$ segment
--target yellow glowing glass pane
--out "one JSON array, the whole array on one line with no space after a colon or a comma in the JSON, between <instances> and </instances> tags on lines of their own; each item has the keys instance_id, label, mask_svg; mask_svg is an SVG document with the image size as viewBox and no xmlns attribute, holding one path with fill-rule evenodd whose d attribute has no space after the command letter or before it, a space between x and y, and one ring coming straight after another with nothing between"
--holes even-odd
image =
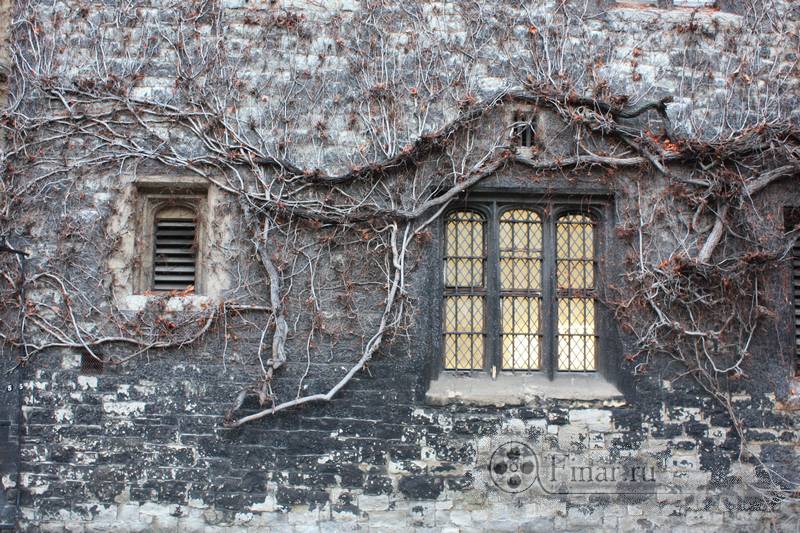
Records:
<instances>
[{"instance_id":1,"label":"yellow glowing glass pane","mask_svg":"<svg viewBox=\"0 0 800 533\"><path fill-rule=\"evenodd\" d=\"M516 369L535 370L540 368L540 341L539 330L540 302L539 298L523 297L502 297L501 303L502 368L507 369Z\"/></svg>"},{"instance_id":2,"label":"yellow glowing glass pane","mask_svg":"<svg viewBox=\"0 0 800 533\"><path fill-rule=\"evenodd\" d=\"M445 255L448 257L452 257L457 256L457 246L458 242L457 235L458 223L453 222L448 220L446 227L446 234L445 238L446 246Z\"/></svg>"},{"instance_id":3,"label":"yellow glowing glass pane","mask_svg":"<svg viewBox=\"0 0 800 533\"><path fill-rule=\"evenodd\" d=\"M557 268L558 282L558 287L565 289L591 289L594 285L594 266L592 261L559 260Z\"/></svg>"},{"instance_id":4,"label":"yellow glowing glass pane","mask_svg":"<svg viewBox=\"0 0 800 533\"><path fill-rule=\"evenodd\" d=\"M591 220L586 215L574 214L561 217L558 222L556 232L557 274L558 289L590 289L594 287L594 231Z\"/></svg>"},{"instance_id":5,"label":"yellow glowing glass pane","mask_svg":"<svg viewBox=\"0 0 800 533\"><path fill-rule=\"evenodd\" d=\"M594 229L590 221L587 218L587 223L581 225L583 233L582 237L583 249L583 257L590 258L594 257Z\"/></svg>"},{"instance_id":6,"label":"yellow glowing glass pane","mask_svg":"<svg viewBox=\"0 0 800 533\"><path fill-rule=\"evenodd\" d=\"M537 290L541 288L541 265L542 231L539 215L534 211L518 209L504 212L500 218L499 237L500 259L500 281L502 290L515 289L526 289Z\"/></svg>"},{"instance_id":7,"label":"yellow glowing glass pane","mask_svg":"<svg viewBox=\"0 0 800 533\"><path fill-rule=\"evenodd\" d=\"M444 368L449 369L478 369L483 368L484 354L484 301L482 297L476 296L446 296L444 300L443 321L444 345Z\"/></svg>"},{"instance_id":8,"label":"yellow glowing glass pane","mask_svg":"<svg viewBox=\"0 0 800 533\"><path fill-rule=\"evenodd\" d=\"M557 345L558 361L558 369L564 371L591 371L596 369L595 301L590 298L559 298L558 303L558 341Z\"/></svg>"},{"instance_id":9,"label":"yellow glowing glass pane","mask_svg":"<svg viewBox=\"0 0 800 533\"><path fill-rule=\"evenodd\" d=\"M447 287L482 287L484 276L484 219L477 213L466 211L452 213L448 218L446 223L445 238L444 280Z\"/></svg>"}]
</instances>

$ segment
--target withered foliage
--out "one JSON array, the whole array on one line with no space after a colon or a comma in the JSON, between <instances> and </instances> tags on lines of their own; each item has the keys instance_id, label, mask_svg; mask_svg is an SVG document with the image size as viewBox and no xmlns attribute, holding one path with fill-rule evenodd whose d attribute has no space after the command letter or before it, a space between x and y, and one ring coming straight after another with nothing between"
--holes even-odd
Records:
<instances>
[{"instance_id":1,"label":"withered foliage","mask_svg":"<svg viewBox=\"0 0 800 533\"><path fill-rule=\"evenodd\" d=\"M403 336L415 315L411 286L415 262L430 240L432 224L453 200L500 172L513 168L544 184L551 176L590 175L617 194L620 212L615 236L630 243L625 272L601 297L614 311L620 331L632 339L626 358L642 373L657 359L670 359L727 409L746 449L745 430L731 398L732 382L746 380L753 339L776 328L777 310L765 297L765 280L788 256L797 234L763 211L759 195L780 180L800 175L800 131L786 118L787 92L798 70L784 72L754 60L762 39L791 38L787 27L756 5L747 19L762 29L739 35L742 63L723 68L727 87L718 109L667 112L674 95L648 99L616 93L602 71L618 42L611 38L599 45L589 38L580 10L549 14L485 12L478 4L462 6L463 35L454 40L430 26L421 7L375 4L347 20L334 15L328 42L309 53L316 30L308 17L280 9L227 12L214 2L183 2L159 10L132 4L97 13L76 0L54 9L20 0L14 9L9 97L1 119L5 142L0 209L0 233L6 240L0 256L0 334L5 371L15 364L36 365L37 356L47 350L76 349L113 366L204 342L212 331L221 334L220 356L225 360L248 328L257 330L257 341L244 356L250 385L235 392L224 423L235 427L305 403L332 399L393 336ZM233 290L217 304L186 313L170 312L166 297L154 298L144 311L129 314L116 308L105 262L119 242L103 230L114 202L94 206L104 185L111 191L147 166L202 177L226 194L238 223L233 262L258 264L257 270L237 266ZM560 117L568 134L565 150L517 150L494 117L506 106L543 111ZM303 383L313 377L314 361L329 360L346 348L354 353L333 383L308 394ZM480 65L492 64L489 49L507 59L508 87L479 99ZM676 29L689 51L714 22L692 20ZM283 367L304 366L289 395L275 392ZM245 416L238 414L246 398L255 395L262 409ZM230 33L236 24L250 32L233 43ZM635 48L634 82L646 50ZM693 88L706 73L693 71L685 86ZM693 101L693 90L681 88L680 101ZM96 207L100 221L84 211ZM749 89L759 79L759 94Z\"/></svg>"}]
</instances>

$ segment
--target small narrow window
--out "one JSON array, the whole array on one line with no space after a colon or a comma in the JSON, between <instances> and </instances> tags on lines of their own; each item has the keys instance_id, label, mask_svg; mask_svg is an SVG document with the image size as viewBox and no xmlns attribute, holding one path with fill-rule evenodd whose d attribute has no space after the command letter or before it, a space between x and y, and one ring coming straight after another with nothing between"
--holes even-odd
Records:
<instances>
[{"instance_id":1,"label":"small narrow window","mask_svg":"<svg viewBox=\"0 0 800 533\"><path fill-rule=\"evenodd\" d=\"M800 239L796 239L791 252L791 266L793 305L793 318L795 342L795 373L800 375ZM790 232L795 231L800 225L800 207L786 207L784 210L784 219L785 231Z\"/></svg>"},{"instance_id":2,"label":"small narrow window","mask_svg":"<svg viewBox=\"0 0 800 533\"><path fill-rule=\"evenodd\" d=\"M533 120L530 118L525 119L522 115L518 114L514 117L513 133L513 137L518 146L525 147L532 147L535 145L536 135L533 125Z\"/></svg>"},{"instance_id":3,"label":"small narrow window","mask_svg":"<svg viewBox=\"0 0 800 533\"><path fill-rule=\"evenodd\" d=\"M154 248L152 289L156 291L185 290L195 285L197 249L196 240L196 230L197 226L195 214L192 210L182 207L173 207L160 210L155 216L153 247Z\"/></svg>"},{"instance_id":4,"label":"small narrow window","mask_svg":"<svg viewBox=\"0 0 800 533\"><path fill-rule=\"evenodd\" d=\"M81 374L86 375L91 375L102 374L104 369L104 365L103 361L88 353L83 352L81 358Z\"/></svg>"}]
</instances>

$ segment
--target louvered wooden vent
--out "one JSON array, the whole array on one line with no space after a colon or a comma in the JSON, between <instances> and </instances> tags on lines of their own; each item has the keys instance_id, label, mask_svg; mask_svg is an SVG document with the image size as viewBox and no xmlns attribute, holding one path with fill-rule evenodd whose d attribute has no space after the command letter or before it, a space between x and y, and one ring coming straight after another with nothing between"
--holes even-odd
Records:
<instances>
[{"instance_id":1,"label":"louvered wooden vent","mask_svg":"<svg viewBox=\"0 0 800 533\"><path fill-rule=\"evenodd\" d=\"M153 290L183 290L195 284L196 266L196 222L194 218L184 217L172 217L168 218L157 218L155 222L153 276Z\"/></svg>"}]
</instances>

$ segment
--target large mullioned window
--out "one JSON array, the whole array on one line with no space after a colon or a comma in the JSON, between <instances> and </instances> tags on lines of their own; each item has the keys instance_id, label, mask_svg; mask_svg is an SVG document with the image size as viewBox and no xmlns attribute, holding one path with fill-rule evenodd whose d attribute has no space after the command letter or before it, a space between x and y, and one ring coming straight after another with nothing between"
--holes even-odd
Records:
<instances>
[{"instance_id":1,"label":"large mullioned window","mask_svg":"<svg viewBox=\"0 0 800 533\"><path fill-rule=\"evenodd\" d=\"M449 212L444 223L443 300L442 316L443 352L442 368L446 370L541 371L552 377L558 372L592 372L597 369L598 343L596 312L596 234L597 216L590 212L550 205L538 207L491 202L472 205Z\"/></svg>"}]
</instances>

